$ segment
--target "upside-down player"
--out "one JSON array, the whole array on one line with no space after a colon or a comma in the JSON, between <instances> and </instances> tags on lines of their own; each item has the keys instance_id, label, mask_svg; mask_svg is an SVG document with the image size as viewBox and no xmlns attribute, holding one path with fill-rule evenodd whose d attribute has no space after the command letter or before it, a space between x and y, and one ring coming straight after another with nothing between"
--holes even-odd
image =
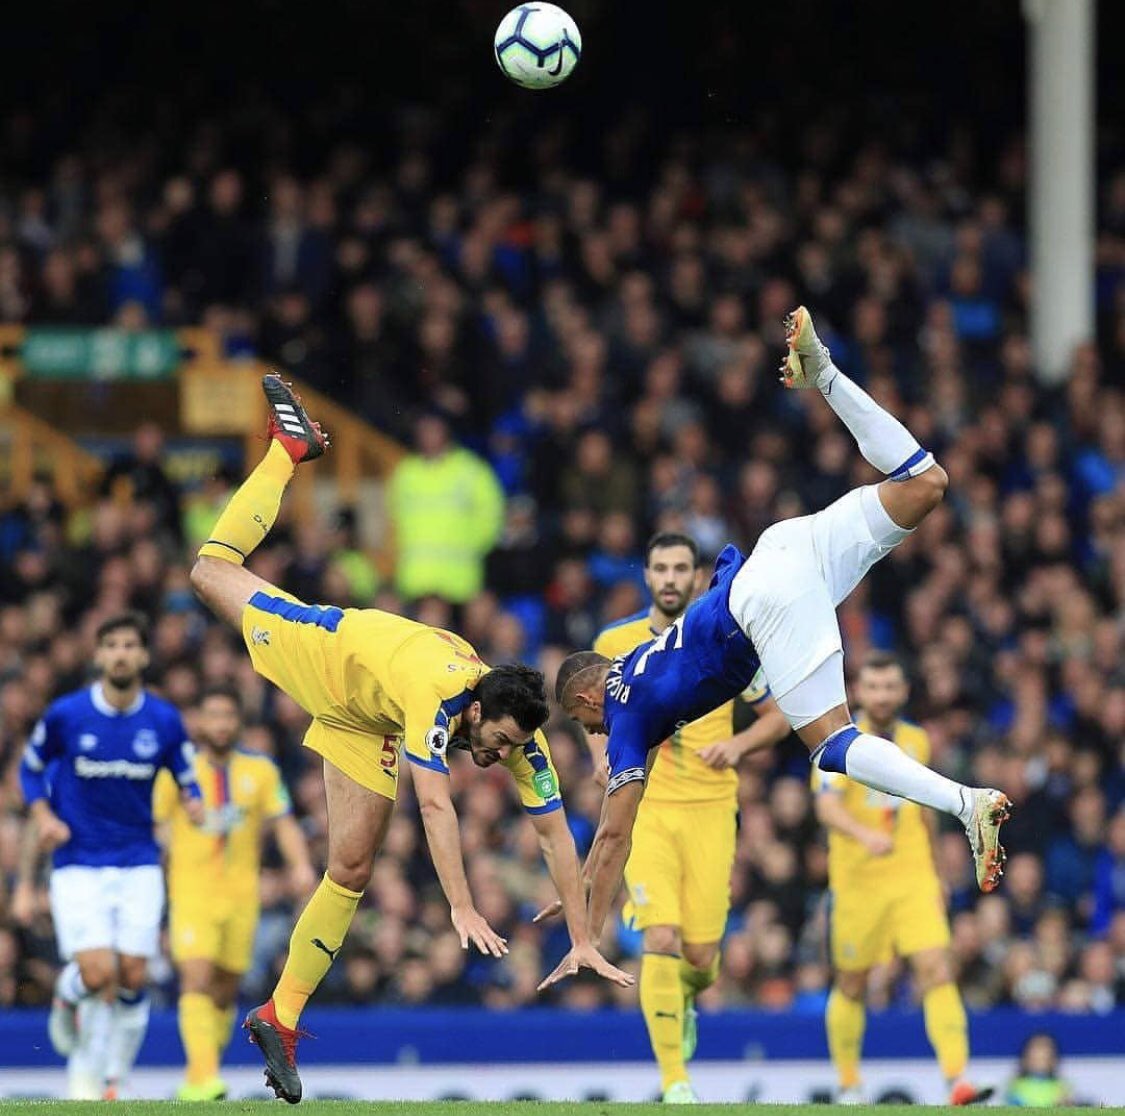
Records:
<instances>
[{"instance_id":1,"label":"upside-down player","mask_svg":"<svg viewBox=\"0 0 1125 1116\"><path fill-rule=\"evenodd\" d=\"M888 478L879 484L856 489L816 514L774 524L763 533L748 559L731 545L720 554L709 590L657 639L612 662L594 652L579 652L562 662L555 688L561 707L590 730L609 733L607 799L585 870L590 883L588 929L596 941L621 880L649 767L659 744L681 723L690 722L743 691L760 667L777 703L822 770L840 772L868 786L952 814L964 824L975 859L978 884L985 892L997 887L1004 862L998 832L1011 807L1000 791L962 786L918 763L890 741L858 728L847 709L842 644L835 610L871 567L910 534L943 497L949 478L904 426L834 366L803 306L787 319L789 352L782 366L782 381L790 388L817 388L855 437L863 457ZM566 958L544 983L544 987L573 972L573 958Z\"/></svg>"},{"instance_id":2,"label":"upside-down player","mask_svg":"<svg viewBox=\"0 0 1125 1116\"><path fill-rule=\"evenodd\" d=\"M931 832L934 815L911 802L870 789L838 773L813 768L812 781L818 818L829 831L829 878L831 897L829 940L834 982L825 1014L829 1048L839 1079L841 1103L861 1103L859 1066L865 1022L865 1000L869 969L896 954L909 960L921 994L926 1031L950 1090L950 1104L961 1105L987 1100L993 1090L977 1088L965 1078L969 1052L966 1014L953 974L949 952L950 934L940 882L934 865ZM925 730L899 716L909 693L904 671L894 656L875 652L862 664L855 693L862 712L856 723L862 730L886 738L922 764L930 760L930 742Z\"/></svg>"},{"instance_id":3,"label":"upside-down player","mask_svg":"<svg viewBox=\"0 0 1125 1116\"><path fill-rule=\"evenodd\" d=\"M197 712L194 772L202 792L205 815L202 826L191 826L172 779L163 772L154 789L154 818L162 827L167 856L170 942L180 981L179 1026L187 1061L185 1082L178 1094L179 1100L200 1101L223 1099L227 1089L219 1074L220 1058L230 1040L239 985L250 966L259 913L259 880L263 834L272 831L289 872L292 894L303 901L317 886L305 839L290 811L289 799L277 767L267 756L237 748L242 732L242 708L237 690L215 685L203 692Z\"/></svg>"},{"instance_id":4,"label":"upside-down player","mask_svg":"<svg viewBox=\"0 0 1125 1116\"><path fill-rule=\"evenodd\" d=\"M777 742L789 734L789 725L764 686L752 687L742 697L754 707L756 724L735 735L733 700L677 730L661 745L637 819L632 849L625 870L633 925L644 933L639 996L652 1048L660 1068L664 1102L690 1102L695 1099L685 1064L694 1055L697 1038L695 997L714 982L719 969L719 949L729 909L731 877L735 855L738 777L733 770L712 770L709 755L729 749L739 755ZM700 556L697 541L683 534L665 533L651 539L646 550L645 579L653 600L649 609L608 627L595 640L593 651L612 659L659 635L682 615L700 587ZM589 737L596 764L604 765L604 738Z\"/></svg>"},{"instance_id":5,"label":"upside-down player","mask_svg":"<svg viewBox=\"0 0 1125 1116\"><path fill-rule=\"evenodd\" d=\"M376 609L343 609L304 604L245 569L242 564L269 532L296 464L322 455L328 439L309 419L296 395L275 375L267 375L262 384L271 410L269 451L227 505L192 570L192 586L210 609L242 633L256 670L295 699L313 718L303 743L323 757L329 826L327 873L294 928L287 961L271 1000L250 1012L245 1024L264 1055L268 1084L287 1102L299 1102L302 1087L296 1065L299 1015L341 947L389 824L396 794L400 742L413 769L413 782L431 855L461 941L500 958L507 945L474 907L464 869L457 818L451 799L445 754L448 746L465 746L478 766L504 765L513 775L523 805L537 831L548 868L559 892L573 946L566 963L570 973L582 966L625 986L634 979L605 960L589 940L577 859L546 740L540 728L549 716L542 674L522 666L487 667L462 638Z\"/></svg>"}]
</instances>

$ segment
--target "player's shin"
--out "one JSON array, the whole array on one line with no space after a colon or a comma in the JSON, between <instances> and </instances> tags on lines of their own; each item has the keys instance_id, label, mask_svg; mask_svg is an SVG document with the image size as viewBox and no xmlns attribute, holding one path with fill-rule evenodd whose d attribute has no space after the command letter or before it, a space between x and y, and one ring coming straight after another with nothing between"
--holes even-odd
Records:
<instances>
[{"instance_id":1,"label":"player's shin","mask_svg":"<svg viewBox=\"0 0 1125 1116\"><path fill-rule=\"evenodd\" d=\"M214 1034L219 1058L221 1059L231 1040L238 1010L233 1006L221 1007L215 1006L213 1012Z\"/></svg>"},{"instance_id":2,"label":"player's shin","mask_svg":"<svg viewBox=\"0 0 1125 1116\"><path fill-rule=\"evenodd\" d=\"M150 1002L146 989L134 990L120 988L113 1009L106 1070L106 1081L120 1086L125 1082L132 1070L147 1030L150 1013Z\"/></svg>"},{"instance_id":3,"label":"player's shin","mask_svg":"<svg viewBox=\"0 0 1125 1116\"><path fill-rule=\"evenodd\" d=\"M841 1090L855 1089L860 1083L859 1066L866 1019L864 1003L850 998L834 987L828 999L825 1017L828 1044L831 1058L837 1073Z\"/></svg>"},{"instance_id":4,"label":"player's shin","mask_svg":"<svg viewBox=\"0 0 1125 1116\"><path fill-rule=\"evenodd\" d=\"M969 1052L966 1012L958 988L954 983L948 982L927 990L923 997L923 1009L926 1033L936 1056L943 1075L948 1082L953 1082L961 1078L966 1070Z\"/></svg>"},{"instance_id":5,"label":"player's shin","mask_svg":"<svg viewBox=\"0 0 1125 1116\"><path fill-rule=\"evenodd\" d=\"M679 956L646 952L642 959L640 983L640 1002L653 1051L661 1071L662 1089L667 1090L670 1085L687 1079L682 1047L684 1001L679 976L681 960Z\"/></svg>"},{"instance_id":6,"label":"player's shin","mask_svg":"<svg viewBox=\"0 0 1125 1116\"><path fill-rule=\"evenodd\" d=\"M362 895L336 883L326 874L295 925L285 966L272 997L278 1021L285 1027L294 1029L307 1001L326 974L341 947Z\"/></svg>"},{"instance_id":7,"label":"player's shin","mask_svg":"<svg viewBox=\"0 0 1125 1116\"><path fill-rule=\"evenodd\" d=\"M293 461L280 443L275 440L270 442L266 455L231 498L199 552L201 556L215 557L241 566L247 557L263 540L276 521L282 497L294 470Z\"/></svg>"},{"instance_id":8,"label":"player's shin","mask_svg":"<svg viewBox=\"0 0 1125 1116\"><path fill-rule=\"evenodd\" d=\"M957 817L964 823L968 822L972 809L972 796L968 789L919 763L890 741L862 732L854 725L847 725L831 735L814 751L813 758L822 770L842 773L871 788L901 797Z\"/></svg>"},{"instance_id":9,"label":"player's shin","mask_svg":"<svg viewBox=\"0 0 1125 1116\"><path fill-rule=\"evenodd\" d=\"M180 1034L186 1057L186 1082L190 1085L201 1085L212 1080L218 1073L220 1047L216 1031L216 1020L217 1010L209 995L196 992L186 992L180 996L178 1006L178 1018Z\"/></svg>"},{"instance_id":10,"label":"player's shin","mask_svg":"<svg viewBox=\"0 0 1125 1116\"><path fill-rule=\"evenodd\" d=\"M721 958L717 952L711 962L706 967L697 967L691 964L686 958L681 961L679 969L680 980L685 998L692 999L711 986L717 978L720 968Z\"/></svg>"}]
</instances>

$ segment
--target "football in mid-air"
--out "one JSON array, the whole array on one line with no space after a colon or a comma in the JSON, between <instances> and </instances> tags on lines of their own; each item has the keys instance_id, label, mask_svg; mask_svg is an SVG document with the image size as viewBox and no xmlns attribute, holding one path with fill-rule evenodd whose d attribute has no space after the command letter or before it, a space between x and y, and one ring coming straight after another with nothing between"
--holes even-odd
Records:
<instances>
[{"instance_id":1,"label":"football in mid-air","mask_svg":"<svg viewBox=\"0 0 1125 1116\"><path fill-rule=\"evenodd\" d=\"M525 3L511 10L500 22L494 40L495 55L500 68L509 79L524 88L539 89L556 86L566 79L580 60L582 45L581 36L576 24L567 12L551 3Z\"/></svg>"}]
</instances>

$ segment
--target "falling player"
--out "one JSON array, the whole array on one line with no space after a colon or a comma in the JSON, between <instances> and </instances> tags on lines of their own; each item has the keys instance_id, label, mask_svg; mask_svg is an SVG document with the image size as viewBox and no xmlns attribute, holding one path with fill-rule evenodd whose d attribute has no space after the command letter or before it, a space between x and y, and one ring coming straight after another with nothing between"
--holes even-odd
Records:
<instances>
[{"instance_id":1,"label":"falling player","mask_svg":"<svg viewBox=\"0 0 1125 1116\"><path fill-rule=\"evenodd\" d=\"M202 791L205 819L201 826L191 825L171 779L163 772L155 787L154 811L168 854L169 932L172 956L179 972L179 1028L186 1056L186 1079L178 1095L179 1100L200 1101L223 1099L227 1091L218 1071L222 1054L230 1040L240 980L250 967L259 913L259 880L263 836L271 830L288 871L292 895L303 901L317 886L305 838L291 813L288 796L276 765L266 756L238 747L242 732L242 707L237 691L217 685L203 692L197 712L195 774Z\"/></svg>"},{"instance_id":2,"label":"falling player","mask_svg":"<svg viewBox=\"0 0 1125 1116\"><path fill-rule=\"evenodd\" d=\"M91 686L59 698L48 707L29 740L20 769L21 786L42 846L54 849L50 888L51 909L61 955L67 962L56 983L49 1028L52 1044L68 1061L69 1092L74 1099L115 1099L132 1067L148 1025L147 964L157 953L165 890L152 814L153 784L161 768L168 769L187 818L197 825L203 818L200 790L193 776L191 745L177 708L142 687L142 674L148 663L146 619L138 613L127 613L107 619L98 629L95 659L101 678Z\"/></svg>"},{"instance_id":3,"label":"falling player","mask_svg":"<svg viewBox=\"0 0 1125 1116\"><path fill-rule=\"evenodd\" d=\"M969 1051L966 1013L953 974L949 951L950 933L931 843L932 814L915 804L866 787L837 772L812 769L817 816L829 831L830 949L835 976L826 1011L829 1050L839 1078L841 1103L861 1103L859 1065L865 1021L864 1002L870 968L896 954L908 959L921 995L926 1031L950 1090L950 1104L963 1105L987 1100L993 1090L977 1088L965 1078ZM900 717L909 692L903 669L893 656L877 652L868 657L859 673L856 695L861 711L858 728L890 741L921 763L929 761L931 745L924 729Z\"/></svg>"},{"instance_id":4,"label":"falling player","mask_svg":"<svg viewBox=\"0 0 1125 1116\"><path fill-rule=\"evenodd\" d=\"M788 388L817 388L852 433L864 458L888 478L879 484L856 489L816 514L774 524L762 534L749 558L730 545L720 554L709 590L657 639L612 662L594 652L579 652L565 660L557 675L556 694L562 708L590 730L609 733L607 799L584 873L590 882L588 921L596 942L622 878L648 770L658 745L680 724L694 720L742 691L761 667L777 703L822 770L843 773L865 785L956 816L967 830L982 891L997 887L1004 862L998 832L1011 807L1000 791L962 786L920 764L890 741L857 728L846 702L842 644L835 609L874 564L908 536L942 499L949 478L906 429L836 367L815 332L808 311L801 306L788 319L788 353L781 369ZM566 957L544 983L545 987L575 971L574 958Z\"/></svg>"},{"instance_id":5,"label":"falling player","mask_svg":"<svg viewBox=\"0 0 1125 1116\"><path fill-rule=\"evenodd\" d=\"M329 822L327 872L294 928L287 962L271 998L247 1016L246 1026L265 1057L267 1080L278 1096L294 1104L301 1099L301 1082L296 1066L299 1015L341 947L389 824L396 794L400 743L412 767L413 783L431 855L460 940L498 958L507 952L506 942L474 907L465 873L456 813L451 802L446 754L448 747L465 747L479 767L501 763L512 773L561 899L573 947L568 958L621 985L633 984L633 978L607 962L589 940L577 860L547 742L540 728L549 715L542 674L525 667L507 666L490 670L462 638L379 610L344 609L304 604L245 569L242 564L269 532L296 464L321 456L328 440L307 415L297 396L275 375L267 375L262 382L271 410L269 448L264 458L228 503L192 570L193 588L210 609L242 633L255 669L295 699L313 718L303 743L322 756Z\"/></svg>"},{"instance_id":6,"label":"falling player","mask_svg":"<svg viewBox=\"0 0 1125 1116\"><path fill-rule=\"evenodd\" d=\"M731 877L735 855L738 777L732 769L713 770L707 758L714 751L732 750L739 755L771 745L789 734L789 726L764 685L752 685L742 696L753 708L757 719L751 727L735 735L733 700L677 730L661 746L638 813L632 849L625 870L633 926L643 932L640 1001L651 1045L660 1068L664 1102L691 1102L695 1097L685 1066L694 1054L697 1041L695 997L714 982L719 968L719 948L729 910ZM656 637L681 617L700 587L700 557L698 543L687 535L667 533L654 536L646 550L645 579L653 601L648 609L608 627L596 638L593 650L611 660ZM604 738L589 737L596 765L605 766Z\"/></svg>"}]
</instances>

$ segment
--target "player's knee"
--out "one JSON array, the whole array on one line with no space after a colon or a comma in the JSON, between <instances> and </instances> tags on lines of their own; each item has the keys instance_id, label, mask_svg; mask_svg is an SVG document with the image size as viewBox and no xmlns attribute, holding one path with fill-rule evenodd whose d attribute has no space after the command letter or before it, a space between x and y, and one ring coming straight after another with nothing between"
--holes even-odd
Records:
<instances>
[{"instance_id":1,"label":"player's knee","mask_svg":"<svg viewBox=\"0 0 1125 1116\"><path fill-rule=\"evenodd\" d=\"M867 980L867 971L861 971L847 972L841 971L836 974L834 983L837 990L847 998L856 1001L862 1001L866 998Z\"/></svg>"},{"instance_id":2,"label":"player's knee","mask_svg":"<svg viewBox=\"0 0 1125 1116\"><path fill-rule=\"evenodd\" d=\"M118 980L121 987L134 992L142 990L147 982L147 961L142 958L130 957L126 958L122 957L121 961Z\"/></svg>"},{"instance_id":3,"label":"player's knee","mask_svg":"<svg viewBox=\"0 0 1125 1116\"><path fill-rule=\"evenodd\" d=\"M682 953L686 962L694 968L703 970L711 967L718 955L719 947L718 942L704 943L694 943L684 942L682 946Z\"/></svg>"},{"instance_id":4,"label":"player's knee","mask_svg":"<svg viewBox=\"0 0 1125 1116\"><path fill-rule=\"evenodd\" d=\"M79 967L83 983L87 990L92 993L101 992L114 983L117 974L111 960L100 958L79 960Z\"/></svg>"},{"instance_id":5,"label":"player's knee","mask_svg":"<svg viewBox=\"0 0 1125 1116\"><path fill-rule=\"evenodd\" d=\"M207 556L197 556L191 569L189 577L192 588L198 598L206 602L214 582L215 570L218 560Z\"/></svg>"},{"instance_id":6,"label":"player's knee","mask_svg":"<svg viewBox=\"0 0 1125 1116\"><path fill-rule=\"evenodd\" d=\"M940 464L935 463L932 467L911 480L916 486L926 507L927 512L933 510L943 499L949 484L948 474Z\"/></svg>"},{"instance_id":7,"label":"player's knee","mask_svg":"<svg viewBox=\"0 0 1125 1116\"><path fill-rule=\"evenodd\" d=\"M660 925L646 928L643 935L643 945L645 952L664 954L679 954L681 950L680 932L678 928L670 925Z\"/></svg>"},{"instance_id":8,"label":"player's knee","mask_svg":"<svg viewBox=\"0 0 1125 1116\"><path fill-rule=\"evenodd\" d=\"M356 855L350 855L346 852L330 853L327 868L327 875L333 882L342 887L355 892L362 892L367 888L373 869L373 857Z\"/></svg>"},{"instance_id":9,"label":"player's knee","mask_svg":"<svg viewBox=\"0 0 1125 1116\"><path fill-rule=\"evenodd\" d=\"M915 957L913 966L917 983L920 991L924 993L932 989L951 982L953 978L949 958L943 950L938 952L920 954Z\"/></svg>"}]
</instances>

